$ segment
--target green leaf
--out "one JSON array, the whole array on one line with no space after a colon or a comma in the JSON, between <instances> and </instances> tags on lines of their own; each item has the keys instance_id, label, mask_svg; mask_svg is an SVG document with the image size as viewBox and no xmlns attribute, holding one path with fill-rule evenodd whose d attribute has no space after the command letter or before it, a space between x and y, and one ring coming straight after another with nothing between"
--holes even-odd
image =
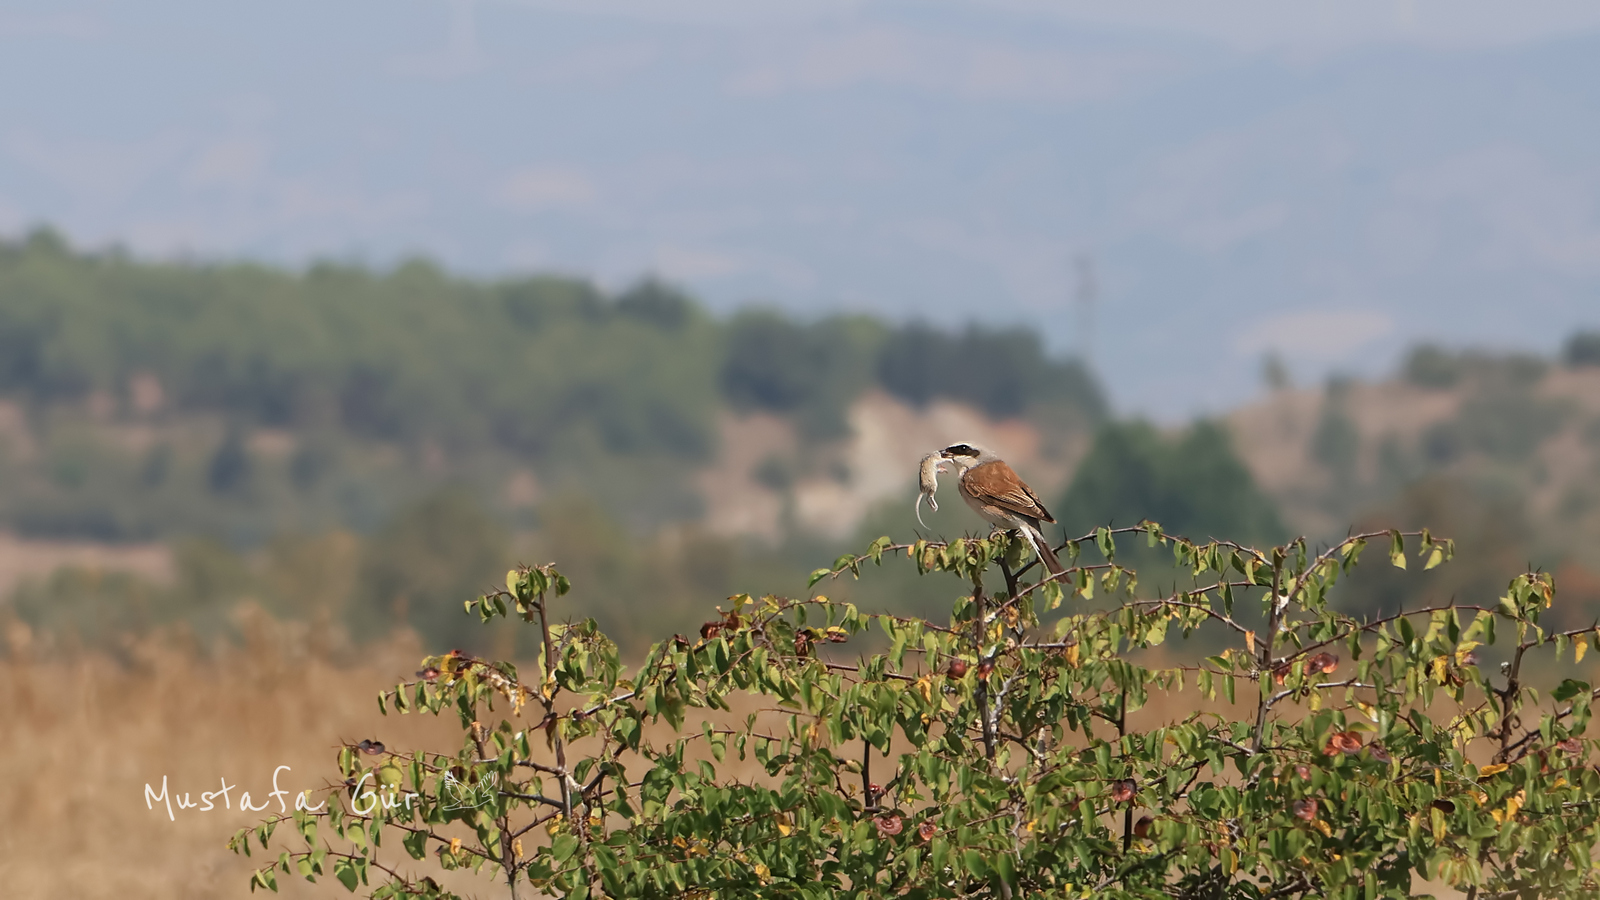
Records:
<instances>
[{"instance_id":1,"label":"green leaf","mask_svg":"<svg viewBox=\"0 0 1600 900\"><path fill-rule=\"evenodd\" d=\"M578 838L571 834L563 833L555 837L551 846L552 857L559 863L571 858L578 848L579 844Z\"/></svg>"},{"instance_id":2,"label":"green leaf","mask_svg":"<svg viewBox=\"0 0 1600 900\"><path fill-rule=\"evenodd\" d=\"M415 859L423 859L426 854L426 844L428 836L428 832L424 830L418 830L408 834L402 840L402 844L409 854Z\"/></svg>"},{"instance_id":3,"label":"green leaf","mask_svg":"<svg viewBox=\"0 0 1600 900\"><path fill-rule=\"evenodd\" d=\"M1397 529L1390 532L1391 537L1390 560L1393 566L1403 570L1407 568L1407 564L1404 551L1404 543L1403 538Z\"/></svg>"},{"instance_id":4,"label":"green leaf","mask_svg":"<svg viewBox=\"0 0 1600 900\"><path fill-rule=\"evenodd\" d=\"M1563 680L1561 684L1552 691L1550 696L1557 702L1564 702L1582 694L1590 692L1591 688L1588 683L1569 678Z\"/></svg>"},{"instance_id":5,"label":"green leaf","mask_svg":"<svg viewBox=\"0 0 1600 900\"><path fill-rule=\"evenodd\" d=\"M1113 537L1109 528L1103 526L1096 529L1095 536L1097 545L1104 557L1108 560L1114 559L1115 553L1115 545Z\"/></svg>"},{"instance_id":6,"label":"green leaf","mask_svg":"<svg viewBox=\"0 0 1600 900\"><path fill-rule=\"evenodd\" d=\"M335 862L334 873L337 879L348 891L353 893L359 885L359 876L355 868L347 858L340 858Z\"/></svg>"},{"instance_id":7,"label":"green leaf","mask_svg":"<svg viewBox=\"0 0 1600 900\"><path fill-rule=\"evenodd\" d=\"M988 873L988 867L983 853L977 849L969 848L963 853L963 861L970 874L976 878L982 878Z\"/></svg>"}]
</instances>

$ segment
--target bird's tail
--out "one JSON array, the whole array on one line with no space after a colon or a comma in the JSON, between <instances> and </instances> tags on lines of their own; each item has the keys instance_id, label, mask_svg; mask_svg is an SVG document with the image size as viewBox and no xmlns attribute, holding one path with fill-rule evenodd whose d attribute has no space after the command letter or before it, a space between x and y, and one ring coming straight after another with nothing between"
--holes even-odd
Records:
<instances>
[{"instance_id":1,"label":"bird's tail","mask_svg":"<svg viewBox=\"0 0 1600 900\"><path fill-rule=\"evenodd\" d=\"M1060 575L1064 570L1056 555L1049 545L1047 540L1039 529L1027 527L1020 529L1051 576Z\"/></svg>"}]
</instances>

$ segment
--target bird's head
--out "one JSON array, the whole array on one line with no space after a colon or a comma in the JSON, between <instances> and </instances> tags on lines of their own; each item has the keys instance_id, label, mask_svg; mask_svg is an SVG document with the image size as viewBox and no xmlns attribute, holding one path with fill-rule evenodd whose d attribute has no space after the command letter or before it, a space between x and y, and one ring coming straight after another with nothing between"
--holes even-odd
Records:
<instances>
[{"instance_id":1,"label":"bird's head","mask_svg":"<svg viewBox=\"0 0 1600 900\"><path fill-rule=\"evenodd\" d=\"M962 472L980 463L997 458L992 452L980 446L967 442L961 442L952 444L940 451L940 457L951 462L956 468L958 472Z\"/></svg>"}]
</instances>

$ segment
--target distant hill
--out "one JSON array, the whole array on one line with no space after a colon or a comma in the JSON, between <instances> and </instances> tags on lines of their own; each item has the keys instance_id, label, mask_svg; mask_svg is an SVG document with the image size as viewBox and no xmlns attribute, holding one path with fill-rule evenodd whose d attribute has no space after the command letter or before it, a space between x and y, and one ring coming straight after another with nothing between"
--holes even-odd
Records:
<instances>
[{"instance_id":1,"label":"distant hill","mask_svg":"<svg viewBox=\"0 0 1600 900\"><path fill-rule=\"evenodd\" d=\"M341 527L369 532L406 499L447 484L467 489L511 525L533 525L537 500L574 491L594 498L637 530L700 517L708 502L689 473L716 460L729 417L779 417L810 450L759 461L767 484L807 479L827 455L832 478L849 482L848 460L824 449L849 438L851 408L870 391L912 408L958 402L990 418L1025 418L1056 442L1090 433L1106 415L1105 399L1091 376L1074 362L1048 357L1036 335L1021 330L947 332L858 316L803 322L758 309L720 320L671 287L647 280L613 296L579 279L556 277L479 281L454 277L421 260L382 273L331 263L291 272L246 264L208 265L143 262L114 254L77 253L49 231L0 247L0 526L29 536L134 540L203 532L246 547L281 531Z\"/></svg>"},{"instance_id":2,"label":"distant hill","mask_svg":"<svg viewBox=\"0 0 1600 900\"><path fill-rule=\"evenodd\" d=\"M1414 349L1392 379L1374 383L1333 380L1319 390L1280 390L1226 417L1239 451L1257 481L1295 531L1326 538L1352 527L1426 527L1457 538L1462 551L1457 563L1435 575L1434 597L1498 591L1514 573L1530 565L1555 571L1575 614L1600 615L1600 337L1600 334L1574 334L1560 359L1423 346Z\"/></svg>"},{"instance_id":3,"label":"distant hill","mask_svg":"<svg viewBox=\"0 0 1600 900\"><path fill-rule=\"evenodd\" d=\"M1319 390L1281 390L1226 417L1242 456L1288 520L1300 531L1323 535L1342 530L1367 512L1391 508L1408 489L1425 482L1448 482L1463 494L1518 508L1544 545L1559 555L1573 554L1600 562L1600 420L1600 362L1581 352L1588 337L1579 335L1563 360L1419 347L1410 354L1396 378L1376 384L1334 380Z\"/></svg>"},{"instance_id":4,"label":"distant hill","mask_svg":"<svg viewBox=\"0 0 1600 900\"><path fill-rule=\"evenodd\" d=\"M690 627L712 602L738 590L798 591L816 563L881 533L951 535L984 530L946 484L923 532L911 515L912 473L920 455L957 438L991 443L1029 479L1068 530L1155 518L1176 532L1271 542L1297 533L1325 541L1353 527L1427 527L1460 540L1461 562L1413 581L1363 574L1349 601L1375 610L1423 598L1492 597L1525 564L1554 569L1578 616L1600 608L1600 337L1577 334L1560 360L1421 347L1385 382L1332 381L1318 389L1275 388L1222 418L1169 429L1113 418L1092 375L1072 361L1048 357L1034 333L973 328L954 332L857 316L800 321L761 309L718 318L672 287L648 281L611 295L575 278L547 277L486 281L455 277L421 261L383 272L326 264L295 272L248 265L159 264L73 250L47 231L0 247L0 533L10 556L79 565L53 576L32 564L0 618L16 615L39 631L107 647L140 630L177 621L203 635L229 632L233 604L249 599L277 615L335 624L359 642L408 624L438 645L486 640L458 611L505 564L558 559L579 586L576 602L627 643ZM932 602L927 586L887 578L863 602L908 609Z\"/></svg>"}]
</instances>

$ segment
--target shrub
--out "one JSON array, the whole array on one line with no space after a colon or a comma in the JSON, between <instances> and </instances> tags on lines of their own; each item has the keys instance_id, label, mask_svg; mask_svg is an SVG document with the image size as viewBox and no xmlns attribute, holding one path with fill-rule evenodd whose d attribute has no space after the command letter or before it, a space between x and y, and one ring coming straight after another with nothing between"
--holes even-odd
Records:
<instances>
[{"instance_id":1,"label":"shrub","mask_svg":"<svg viewBox=\"0 0 1600 900\"><path fill-rule=\"evenodd\" d=\"M630 670L591 621L561 624L556 605L570 585L551 565L512 570L501 589L466 603L484 621L509 616L535 630L541 650L531 671L455 652L426 658L417 678L379 696L386 711L457 716L463 740L454 750L402 750L368 739L339 750L340 777L319 808L276 817L234 836L235 850L268 847L280 827L299 833L253 880L274 889L279 875L329 876L379 897L452 897L414 862L491 873L518 894L584 897L1404 897L1416 878L1437 880L1476 897L1597 896L1589 851L1600 835L1600 776L1588 763L1591 686L1570 678L1536 691L1531 683L1567 651L1581 661L1595 628L1553 633L1538 624L1554 589L1544 573L1520 574L1497 601L1440 604L1364 621L1339 611L1340 581L1374 542L1395 567L1431 568L1449 559L1454 546L1423 531L1359 533L1318 552L1299 540L1261 551L1230 542L1194 543L1144 523L1065 542L1066 573L1044 580L1014 536L894 545L887 537L815 574L811 582L863 574L871 564L907 564L959 594L947 622L873 615L829 598L736 597L693 637L672 636ZM1184 589L1140 594L1135 574L1117 561L1117 542L1132 539L1167 548L1192 578ZM1163 642L1204 632L1228 644L1219 653L1185 656ZM1166 694L1187 710L1163 723L1145 707Z\"/></svg>"}]
</instances>

